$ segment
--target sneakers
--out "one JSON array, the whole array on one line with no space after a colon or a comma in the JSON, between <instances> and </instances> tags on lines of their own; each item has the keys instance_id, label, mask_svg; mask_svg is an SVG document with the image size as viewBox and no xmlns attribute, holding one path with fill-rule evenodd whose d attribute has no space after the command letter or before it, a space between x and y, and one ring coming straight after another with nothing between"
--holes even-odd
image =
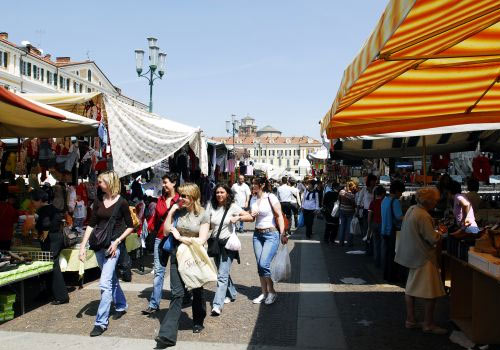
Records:
<instances>
[{"instance_id":1,"label":"sneakers","mask_svg":"<svg viewBox=\"0 0 500 350\"><path fill-rule=\"evenodd\" d=\"M235 301L235 299L231 299L230 297L226 297L224 300L224 304L228 304Z\"/></svg>"},{"instance_id":2,"label":"sneakers","mask_svg":"<svg viewBox=\"0 0 500 350\"><path fill-rule=\"evenodd\" d=\"M253 299L252 303L255 304L260 304L266 300L267 299L267 295L266 294L262 294L257 297L258 298Z\"/></svg>"},{"instance_id":3,"label":"sneakers","mask_svg":"<svg viewBox=\"0 0 500 350\"><path fill-rule=\"evenodd\" d=\"M158 309L147 306L149 307L146 309L141 311L142 314L144 315L148 315L148 316L153 314L158 311Z\"/></svg>"},{"instance_id":4,"label":"sneakers","mask_svg":"<svg viewBox=\"0 0 500 350\"><path fill-rule=\"evenodd\" d=\"M266 299L265 298L265 303L266 305L270 305L274 303L276 300L278 296L277 293L269 293Z\"/></svg>"},{"instance_id":5,"label":"sneakers","mask_svg":"<svg viewBox=\"0 0 500 350\"><path fill-rule=\"evenodd\" d=\"M106 330L107 329L97 325L95 325L93 329L90 334L90 337L94 337L102 335Z\"/></svg>"},{"instance_id":6,"label":"sneakers","mask_svg":"<svg viewBox=\"0 0 500 350\"><path fill-rule=\"evenodd\" d=\"M221 311L219 307L215 306L212 308L211 315L214 316L219 316L221 313Z\"/></svg>"}]
</instances>

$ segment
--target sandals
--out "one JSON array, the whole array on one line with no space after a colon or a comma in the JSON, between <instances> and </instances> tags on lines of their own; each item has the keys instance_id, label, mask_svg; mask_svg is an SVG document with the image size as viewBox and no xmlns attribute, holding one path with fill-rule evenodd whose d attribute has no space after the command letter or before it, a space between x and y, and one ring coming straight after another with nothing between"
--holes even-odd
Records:
<instances>
[{"instance_id":1,"label":"sandals","mask_svg":"<svg viewBox=\"0 0 500 350\"><path fill-rule=\"evenodd\" d=\"M417 322L413 322L407 321L405 323L405 328L408 329L415 329L422 328L422 324Z\"/></svg>"}]
</instances>

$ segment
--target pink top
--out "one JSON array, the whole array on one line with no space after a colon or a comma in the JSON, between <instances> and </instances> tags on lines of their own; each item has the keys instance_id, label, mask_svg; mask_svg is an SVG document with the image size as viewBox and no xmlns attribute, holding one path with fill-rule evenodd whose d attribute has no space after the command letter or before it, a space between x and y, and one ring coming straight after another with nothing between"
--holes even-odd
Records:
<instances>
[{"instance_id":1,"label":"pink top","mask_svg":"<svg viewBox=\"0 0 500 350\"><path fill-rule=\"evenodd\" d=\"M466 217L465 221L469 222L471 227L478 227L478 226L475 220L475 217L473 208L471 204L463 194L456 194L454 198L454 213L457 223L458 224L462 226L463 216L462 206L461 203L465 203L469 206L469 210Z\"/></svg>"}]
</instances>

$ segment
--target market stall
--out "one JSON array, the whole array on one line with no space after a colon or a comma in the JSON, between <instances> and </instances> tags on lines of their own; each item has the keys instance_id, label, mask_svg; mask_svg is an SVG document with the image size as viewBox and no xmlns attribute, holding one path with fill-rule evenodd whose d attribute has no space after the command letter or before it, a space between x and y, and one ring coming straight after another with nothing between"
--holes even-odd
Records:
<instances>
[{"instance_id":1,"label":"market stall","mask_svg":"<svg viewBox=\"0 0 500 350\"><path fill-rule=\"evenodd\" d=\"M426 180L425 165L429 139L432 152L436 153L475 149L479 140L486 147L497 147L500 125L500 88L499 83L500 55L500 41L489 39L500 37L500 7L497 1L482 0L444 1L419 0L393 0L389 4L374 31L356 58L344 73L341 85L330 109L321 122L321 133L326 132L329 139L343 141L333 150L349 154L347 143L354 139L358 146L357 152L388 157L413 153L423 155L423 175ZM457 262L454 256L449 263L451 267L451 317L468 337L479 343L499 344L500 340L497 324L500 316L497 299L500 276L480 271L469 261ZM377 142L386 144L381 148L374 146Z\"/></svg>"}]
</instances>

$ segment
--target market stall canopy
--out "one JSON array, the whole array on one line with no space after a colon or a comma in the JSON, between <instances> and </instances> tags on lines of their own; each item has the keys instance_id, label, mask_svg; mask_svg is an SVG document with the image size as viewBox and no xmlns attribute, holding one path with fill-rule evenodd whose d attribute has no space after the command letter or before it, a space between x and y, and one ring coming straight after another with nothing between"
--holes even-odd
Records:
<instances>
[{"instance_id":1,"label":"market stall canopy","mask_svg":"<svg viewBox=\"0 0 500 350\"><path fill-rule=\"evenodd\" d=\"M86 136L92 136L97 134L97 122L63 110L31 100L15 94L0 86L0 137L45 137Z\"/></svg>"},{"instance_id":2,"label":"market stall canopy","mask_svg":"<svg viewBox=\"0 0 500 350\"><path fill-rule=\"evenodd\" d=\"M103 95L107 115L114 169L120 177L134 173L155 165L174 154L179 149L188 144L200 162L201 173L208 174L208 164L207 145L200 129L181 124L144 111L120 101L113 97Z\"/></svg>"},{"instance_id":3,"label":"market stall canopy","mask_svg":"<svg viewBox=\"0 0 500 350\"><path fill-rule=\"evenodd\" d=\"M414 131L415 136L458 132L500 129L500 39L500 4L498 0L391 0L374 31L352 63L345 70L341 84L332 106L321 122L321 132L326 131L329 139L335 139L369 135L375 137L401 137L393 133Z\"/></svg>"},{"instance_id":4,"label":"market stall canopy","mask_svg":"<svg viewBox=\"0 0 500 350\"><path fill-rule=\"evenodd\" d=\"M327 160L329 151L324 145L321 149L313 153L311 153L307 156L308 158L308 160L318 161Z\"/></svg>"},{"instance_id":5,"label":"market stall canopy","mask_svg":"<svg viewBox=\"0 0 500 350\"><path fill-rule=\"evenodd\" d=\"M155 165L168 158L188 143L200 162L201 173L208 174L207 143L199 129L169 120L158 115L147 112L105 94L97 93L83 93L81 94L29 94L30 98L42 101L48 104L83 114L85 110L85 103L92 101L96 102L101 98L104 106L104 114L108 122L110 141L113 157L113 167L120 177L129 175Z\"/></svg>"}]
</instances>

